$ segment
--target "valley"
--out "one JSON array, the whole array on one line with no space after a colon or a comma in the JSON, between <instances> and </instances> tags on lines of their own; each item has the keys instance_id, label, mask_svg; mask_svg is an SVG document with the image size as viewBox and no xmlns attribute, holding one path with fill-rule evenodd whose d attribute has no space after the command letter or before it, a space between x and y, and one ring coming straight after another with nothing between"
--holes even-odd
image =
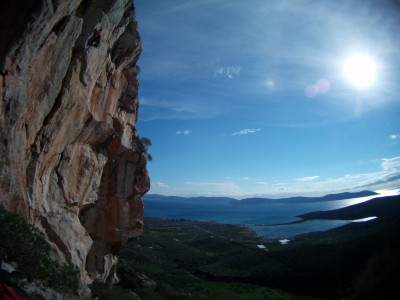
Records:
<instances>
[{"instance_id":1,"label":"valley","mask_svg":"<svg viewBox=\"0 0 400 300\"><path fill-rule=\"evenodd\" d=\"M145 218L146 225L144 235L132 243L122 252L118 272L121 279L120 288L133 290L143 299L340 299L348 297L352 299L378 299L376 295L387 295L395 288L399 278L400 244L397 238L400 232L399 210L380 208L387 213L381 213L379 218L368 222L351 224L331 230L297 236L286 245L282 245L278 239L262 239L246 226L194 221L181 219ZM368 207L375 201L374 207L396 205L400 200L399 195L370 201L353 208Z\"/></svg>"}]
</instances>

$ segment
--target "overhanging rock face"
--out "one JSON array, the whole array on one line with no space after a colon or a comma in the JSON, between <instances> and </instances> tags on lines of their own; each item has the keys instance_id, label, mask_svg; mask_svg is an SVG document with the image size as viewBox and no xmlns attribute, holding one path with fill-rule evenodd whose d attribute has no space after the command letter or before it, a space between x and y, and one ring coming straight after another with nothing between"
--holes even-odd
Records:
<instances>
[{"instance_id":1,"label":"overhanging rock face","mask_svg":"<svg viewBox=\"0 0 400 300\"><path fill-rule=\"evenodd\" d=\"M95 276L103 271L103 259L105 255L117 253L129 239L142 233L143 204L141 198L149 189L150 183L147 171L145 150L136 131L136 123L138 116L138 87L136 62L142 49L131 0L5 0L0 6L1 39L0 52L0 204L8 210L17 212L43 231L52 245L59 260L70 263L81 272L81 280L84 285L91 281L86 271Z\"/></svg>"}]
</instances>

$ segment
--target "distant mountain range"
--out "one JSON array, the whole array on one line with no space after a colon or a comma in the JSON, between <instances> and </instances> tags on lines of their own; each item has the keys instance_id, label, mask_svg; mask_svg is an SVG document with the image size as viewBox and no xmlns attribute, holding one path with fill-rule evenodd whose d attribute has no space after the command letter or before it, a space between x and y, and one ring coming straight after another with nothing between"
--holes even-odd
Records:
<instances>
[{"instance_id":1,"label":"distant mountain range","mask_svg":"<svg viewBox=\"0 0 400 300\"><path fill-rule=\"evenodd\" d=\"M170 196L166 196L155 194L146 194L144 197L144 201L160 200L168 202L174 202L178 201L191 202L216 203L228 203L240 205L274 204L281 203L291 204L307 203L320 202L341 200L355 198L378 195L378 193L371 191L361 191L352 193L348 192L335 194L330 194L320 197L295 197L275 199L267 198L247 198L240 200L228 197L186 197Z\"/></svg>"},{"instance_id":2,"label":"distant mountain range","mask_svg":"<svg viewBox=\"0 0 400 300\"><path fill-rule=\"evenodd\" d=\"M335 194L330 194L320 197L303 197L301 196L297 197L283 198L279 199L261 198L246 198L239 201L232 202L238 204L270 204L283 203L290 204L309 203L330 201L334 201L347 199L378 195L378 193L371 191L361 191L359 192L355 192L353 193L347 192Z\"/></svg>"},{"instance_id":3,"label":"distant mountain range","mask_svg":"<svg viewBox=\"0 0 400 300\"><path fill-rule=\"evenodd\" d=\"M228 197L187 197L171 196L167 196L156 194L146 194L143 198L144 201L160 200L168 202L181 202L179 201L188 202L194 202L213 203L229 203L233 201L239 201L235 199Z\"/></svg>"}]
</instances>

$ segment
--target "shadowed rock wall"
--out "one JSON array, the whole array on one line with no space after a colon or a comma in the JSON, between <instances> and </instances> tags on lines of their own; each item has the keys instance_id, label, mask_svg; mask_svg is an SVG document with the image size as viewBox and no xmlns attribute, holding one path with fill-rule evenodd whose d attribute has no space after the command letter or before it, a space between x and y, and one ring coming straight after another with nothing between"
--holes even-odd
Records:
<instances>
[{"instance_id":1,"label":"shadowed rock wall","mask_svg":"<svg viewBox=\"0 0 400 300\"><path fill-rule=\"evenodd\" d=\"M59 260L70 263L81 272L82 284L91 282L86 270L95 275L102 272L104 255L112 253L116 254L129 239L142 233L143 204L141 198L149 189L150 183L146 168L145 150L135 128L138 115L138 87L136 62L141 51L141 46L132 0L4 0L0 5L0 98L0 204L8 210L17 212L43 231L52 245Z\"/></svg>"}]
</instances>

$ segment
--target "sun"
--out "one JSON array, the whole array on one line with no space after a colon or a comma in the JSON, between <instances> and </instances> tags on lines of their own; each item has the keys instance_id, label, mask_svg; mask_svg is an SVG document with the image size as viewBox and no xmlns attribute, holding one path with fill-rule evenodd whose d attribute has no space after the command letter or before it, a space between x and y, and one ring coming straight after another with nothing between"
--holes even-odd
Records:
<instances>
[{"instance_id":1,"label":"sun","mask_svg":"<svg viewBox=\"0 0 400 300\"><path fill-rule=\"evenodd\" d=\"M375 81L377 68L375 61L369 56L361 54L357 54L352 56L348 58L344 64L343 69L344 75L348 82L358 88L363 89L369 88Z\"/></svg>"}]
</instances>

